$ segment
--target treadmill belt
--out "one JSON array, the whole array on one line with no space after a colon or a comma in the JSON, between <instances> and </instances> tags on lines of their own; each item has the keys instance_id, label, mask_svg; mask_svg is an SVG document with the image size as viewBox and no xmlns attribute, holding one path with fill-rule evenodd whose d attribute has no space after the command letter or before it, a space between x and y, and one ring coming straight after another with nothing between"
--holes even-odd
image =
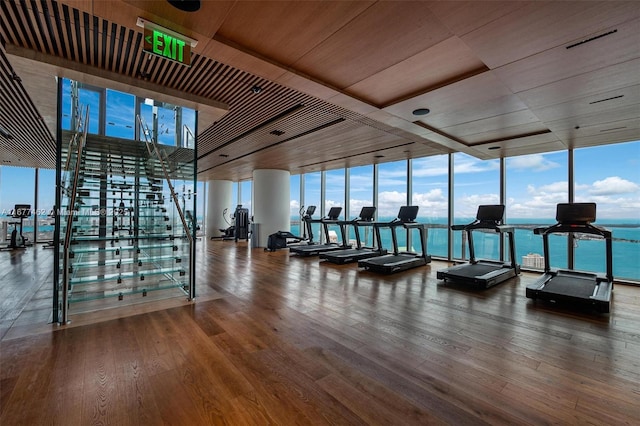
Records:
<instances>
[{"instance_id":1,"label":"treadmill belt","mask_svg":"<svg viewBox=\"0 0 640 426\"><path fill-rule=\"evenodd\" d=\"M563 275L557 275L545 285L544 292L587 299L592 296L596 285L595 279L589 279L581 277L574 277Z\"/></svg>"},{"instance_id":2,"label":"treadmill belt","mask_svg":"<svg viewBox=\"0 0 640 426\"><path fill-rule=\"evenodd\" d=\"M465 267L448 272L453 276L458 276L468 278L472 278L484 275L497 269L501 269L500 267L495 265L477 264L470 264Z\"/></svg>"}]
</instances>

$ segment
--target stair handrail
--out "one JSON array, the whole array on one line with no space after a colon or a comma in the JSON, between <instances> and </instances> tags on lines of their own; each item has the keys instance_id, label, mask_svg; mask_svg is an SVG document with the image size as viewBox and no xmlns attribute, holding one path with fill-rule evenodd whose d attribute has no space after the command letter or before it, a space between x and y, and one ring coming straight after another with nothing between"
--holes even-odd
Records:
<instances>
[{"instance_id":1,"label":"stair handrail","mask_svg":"<svg viewBox=\"0 0 640 426\"><path fill-rule=\"evenodd\" d=\"M69 284L69 250L72 228L72 224L75 207L80 169L81 158L88 130L89 106L87 104L86 109L85 117L81 126L83 131L82 136L78 141L77 152L77 158L75 166L74 175L71 192L69 198L70 200L67 215L67 225L65 231L65 238L63 244L63 304L61 312L63 324L67 322L68 310Z\"/></svg>"},{"instance_id":2,"label":"stair handrail","mask_svg":"<svg viewBox=\"0 0 640 426\"><path fill-rule=\"evenodd\" d=\"M192 235L190 234L190 230L181 207L177 196L165 165L165 159L163 159L157 142L153 140L149 141L147 137L148 135L148 128L139 114L138 116L138 120L142 128L145 141L148 150L151 154L150 146L152 146L155 154L159 161L166 181L169 187L172 197L180 218L191 248L194 241ZM163 150L165 157L168 157L165 150Z\"/></svg>"}]
</instances>

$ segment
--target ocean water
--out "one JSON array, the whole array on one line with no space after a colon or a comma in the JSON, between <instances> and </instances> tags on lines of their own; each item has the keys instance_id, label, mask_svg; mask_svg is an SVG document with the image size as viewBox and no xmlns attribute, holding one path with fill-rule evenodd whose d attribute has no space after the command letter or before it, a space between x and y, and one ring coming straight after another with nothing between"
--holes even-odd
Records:
<instances>
[{"instance_id":1,"label":"ocean water","mask_svg":"<svg viewBox=\"0 0 640 426\"><path fill-rule=\"evenodd\" d=\"M635 219L603 219L595 224L613 231L613 277L640 280L640 219ZM523 263L522 257L532 253L543 255L542 236L533 234L532 225L548 226L556 222L549 219L510 219L508 223L515 226L516 259L519 264ZM575 269L592 272L602 272L606 271L604 239L577 239L575 243ZM447 257L448 236L445 218L439 218L430 220L428 230L427 251L431 256ZM496 233L474 232L474 243L477 258L492 259L499 259L499 237ZM550 263L553 268L567 268L567 239L565 235L550 235ZM454 232L454 257L460 259L468 259L469 249L463 245L461 232ZM364 244L371 246L374 240L372 227L360 229ZM381 232L383 247L392 248L391 230L387 229ZM44 239L49 239L54 230L53 226L40 224L39 229L40 236L44 235ZM412 235L412 250L421 251L417 230ZM407 247L406 232L397 232L399 247ZM292 217L291 233L301 235L297 217ZM33 241L33 226L23 226L23 234ZM319 224L312 224L315 241L319 240L321 229ZM355 234L352 227L348 227L348 239L355 240ZM470 223L474 218L462 218L456 221L461 224ZM329 228L339 236L339 228L334 226ZM379 221L390 221L394 218L380 218ZM201 224L202 218L197 218ZM10 226L8 232L14 228Z\"/></svg>"},{"instance_id":2,"label":"ocean water","mask_svg":"<svg viewBox=\"0 0 640 426\"><path fill-rule=\"evenodd\" d=\"M640 219L604 219L594 224L610 230L613 235L613 277L640 280ZM516 261L522 265L524 255L533 254L543 255L543 241L541 236L533 233L533 225L546 226L554 224L556 220L542 219L510 219L508 223L515 226ZM575 270L593 272L606 272L606 246L603 239L577 239L574 244L575 252ZM427 246L427 252L431 255L439 257L447 257L448 236L446 224L446 219L434 219L429 224ZM499 259L499 234L474 231L473 235L476 258ZM561 234L552 234L549 239L550 264L554 268L567 268L568 238ZM469 249L462 242L462 232L454 232L454 257L468 259ZM383 247L392 248L391 230L387 229L381 232ZM361 236L364 240L366 232L368 239L366 245L373 245L373 232L368 228L360 228ZM412 238L412 250L421 251L418 232L414 230ZM301 236L298 218L292 218L291 232ZM398 245L406 248L406 233L398 231ZM313 224L314 239L318 241L320 234L320 224ZM474 218L460 218L456 223L464 224L472 222ZM347 237L354 241L355 235L350 226ZM334 231L339 235L339 228L335 226L329 228ZM389 221L393 218L380 218L379 221Z\"/></svg>"}]
</instances>

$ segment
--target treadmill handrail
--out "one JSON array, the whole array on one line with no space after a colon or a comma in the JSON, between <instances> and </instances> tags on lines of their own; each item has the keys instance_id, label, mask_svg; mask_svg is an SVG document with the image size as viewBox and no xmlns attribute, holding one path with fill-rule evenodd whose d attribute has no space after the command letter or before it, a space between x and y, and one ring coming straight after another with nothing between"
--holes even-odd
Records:
<instances>
[{"instance_id":1,"label":"treadmill handrail","mask_svg":"<svg viewBox=\"0 0 640 426\"><path fill-rule=\"evenodd\" d=\"M468 224L458 225L451 225L451 230L455 231L480 229L493 230L497 232L509 232L514 230L516 228L512 225L503 224L498 221L488 221L476 220L473 222Z\"/></svg>"},{"instance_id":2,"label":"treadmill handrail","mask_svg":"<svg viewBox=\"0 0 640 426\"><path fill-rule=\"evenodd\" d=\"M334 224L339 226L341 237L341 242L340 246L345 247L349 246L346 236L344 220L338 219L333 219L327 216L320 219L319 221L323 226L325 236L327 244L331 244L330 242L330 238L328 226L330 224Z\"/></svg>"},{"instance_id":3,"label":"treadmill handrail","mask_svg":"<svg viewBox=\"0 0 640 426\"><path fill-rule=\"evenodd\" d=\"M548 238L550 234L558 233L580 233L600 236L604 238L606 247L606 277L609 282L613 282L614 278L613 275L612 232L605 228L588 223L557 223L548 227L535 228L533 233L542 235L543 239L543 250L545 254L545 266L544 273L551 273Z\"/></svg>"},{"instance_id":4,"label":"treadmill handrail","mask_svg":"<svg viewBox=\"0 0 640 426\"><path fill-rule=\"evenodd\" d=\"M474 247L472 231L477 230L493 230L498 233L507 234L508 238L509 250L510 266L513 270L519 268L516 262L515 245L515 227L512 225L502 224L501 221L493 220L481 220L477 219L470 223L463 225L452 225L450 230L457 231L467 231L467 236L469 243L469 263L473 264L478 262L475 256L475 247Z\"/></svg>"},{"instance_id":5,"label":"treadmill handrail","mask_svg":"<svg viewBox=\"0 0 640 426\"><path fill-rule=\"evenodd\" d=\"M556 223L556 224L546 227L535 228L533 233L542 235L556 233L583 233L600 236L604 238L612 238L612 232L605 228L588 223L574 224Z\"/></svg>"}]
</instances>

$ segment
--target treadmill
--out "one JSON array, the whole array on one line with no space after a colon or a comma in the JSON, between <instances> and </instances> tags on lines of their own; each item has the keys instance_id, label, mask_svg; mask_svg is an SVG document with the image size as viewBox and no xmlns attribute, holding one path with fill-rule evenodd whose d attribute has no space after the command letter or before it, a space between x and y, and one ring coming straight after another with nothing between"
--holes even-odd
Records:
<instances>
[{"instance_id":1,"label":"treadmill","mask_svg":"<svg viewBox=\"0 0 640 426\"><path fill-rule=\"evenodd\" d=\"M342 207L332 207L327 215L327 217L316 220L310 220L309 223L315 223L320 222L322 225L327 243L325 244L310 244L290 247L290 253L293 253L299 256L316 256L322 253L335 250L342 250L351 248L351 246L346 243L345 226L340 223L345 222L338 219L342 209ZM338 225L341 233L341 244L335 243L330 243L330 237L328 228L330 224Z\"/></svg>"},{"instance_id":2,"label":"treadmill","mask_svg":"<svg viewBox=\"0 0 640 426\"><path fill-rule=\"evenodd\" d=\"M557 223L549 227L534 229L534 233L543 236L544 260L545 264L544 275L526 288L526 297L530 298L590 307L601 313L610 313L610 305L613 288L612 255L612 232L592 224L596 219L596 203L562 203L557 205L556 219ZM606 273L594 273L571 270L573 269L550 269L548 237L554 233L576 233L594 235L605 239L606 247Z\"/></svg>"},{"instance_id":3,"label":"treadmill","mask_svg":"<svg viewBox=\"0 0 640 426\"><path fill-rule=\"evenodd\" d=\"M431 262L431 256L427 255L427 225L415 222L419 207L417 206L402 206L398 214L397 218L390 222L386 222L382 223L378 222L374 223L374 229L378 247L382 247L380 232L380 228L390 228L391 232L393 247L393 253L361 260L358 261L358 266L370 271L387 274L398 272L425 265ZM396 233L398 228L402 228L408 231L418 230L419 232L422 253L417 253L409 251L405 252L400 252L398 246Z\"/></svg>"},{"instance_id":4,"label":"treadmill","mask_svg":"<svg viewBox=\"0 0 640 426\"><path fill-rule=\"evenodd\" d=\"M513 226L501 224L505 209L505 205L479 205L475 221L466 225L452 225L451 230L467 231L470 256L469 262L437 271L437 279L449 280L468 284L480 288L485 289L516 276L520 273L520 266L516 264L514 230ZM494 260L476 259L473 240L473 230L485 230L508 235L509 253L510 263Z\"/></svg>"},{"instance_id":5,"label":"treadmill","mask_svg":"<svg viewBox=\"0 0 640 426\"><path fill-rule=\"evenodd\" d=\"M359 217L352 220L343 222L345 226L351 225L354 229L357 247L355 248L328 252L319 254L319 258L335 264L344 264L382 255L387 254L387 250L380 246L376 247L370 247L362 246L362 242L359 231L360 227L373 227L373 218L377 207L362 207Z\"/></svg>"}]
</instances>

